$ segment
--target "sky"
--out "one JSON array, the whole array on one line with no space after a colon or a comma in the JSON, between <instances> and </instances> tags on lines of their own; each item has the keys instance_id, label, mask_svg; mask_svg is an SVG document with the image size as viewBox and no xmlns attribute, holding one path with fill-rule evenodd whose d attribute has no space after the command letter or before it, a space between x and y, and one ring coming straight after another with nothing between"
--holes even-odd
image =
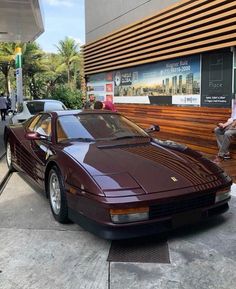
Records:
<instances>
[{"instance_id":1,"label":"sky","mask_svg":"<svg viewBox=\"0 0 236 289\"><path fill-rule=\"evenodd\" d=\"M44 24L45 31L37 40L43 50L47 52L57 52L56 46L60 40L64 40L66 36L75 39L82 46L85 42L85 35L84 4L84 0L41 0L41 7Z\"/></svg>"}]
</instances>

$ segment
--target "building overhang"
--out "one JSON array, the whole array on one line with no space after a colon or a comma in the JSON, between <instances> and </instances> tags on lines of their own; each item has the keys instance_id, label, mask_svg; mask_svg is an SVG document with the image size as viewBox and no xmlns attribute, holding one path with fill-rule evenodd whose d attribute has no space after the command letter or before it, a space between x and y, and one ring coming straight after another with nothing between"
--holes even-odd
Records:
<instances>
[{"instance_id":1,"label":"building overhang","mask_svg":"<svg viewBox=\"0 0 236 289\"><path fill-rule=\"evenodd\" d=\"M39 36L44 32L44 27L41 12L39 0L0 0L0 42L27 42L35 40Z\"/></svg>"}]
</instances>

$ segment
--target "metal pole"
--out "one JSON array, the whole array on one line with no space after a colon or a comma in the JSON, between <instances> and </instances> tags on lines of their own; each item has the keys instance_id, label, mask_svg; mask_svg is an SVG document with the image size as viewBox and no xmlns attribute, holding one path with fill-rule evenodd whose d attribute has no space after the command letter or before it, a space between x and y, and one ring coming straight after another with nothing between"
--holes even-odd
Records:
<instances>
[{"instance_id":1,"label":"metal pole","mask_svg":"<svg viewBox=\"0 0 236 289\"><path fill-rule=\"evenodd\" d=\"M16 78L17 100L16 99L17 104L19 104L23 102L23 89L22 72L22 52L20 47L17 47L15 51L16 55L15 57L16 73Z\"/></svg>"}]
</instances>

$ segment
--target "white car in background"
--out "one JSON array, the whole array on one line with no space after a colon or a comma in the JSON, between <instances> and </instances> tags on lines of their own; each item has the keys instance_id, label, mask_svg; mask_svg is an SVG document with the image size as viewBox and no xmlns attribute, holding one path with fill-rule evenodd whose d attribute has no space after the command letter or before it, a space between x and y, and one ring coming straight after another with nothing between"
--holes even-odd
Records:
<instances>
[{"instance_id":1,"label":"white car in background","mask_svg":"<svg viewBox=\"0 0 236 289\"><path fill-rule=\"evenodd\" d=\"M67 109L65 105L61 102L57 100L47 99L41 99L39 100L34 100L24 101L18 109L17 113L12 116L9 121L9 124L15 124L20 123L28 119L33 116L39 112L46 111L52 111L65 110Z\"/></svg>"}]
</instances>

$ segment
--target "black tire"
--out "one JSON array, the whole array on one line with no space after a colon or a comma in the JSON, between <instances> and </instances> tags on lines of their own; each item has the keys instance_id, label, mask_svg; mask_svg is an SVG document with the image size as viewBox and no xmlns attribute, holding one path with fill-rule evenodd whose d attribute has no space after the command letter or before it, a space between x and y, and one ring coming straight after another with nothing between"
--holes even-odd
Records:
<instances>
[{"instance_id":1,"label":"black tire","mask_svg":"<svg viewBox=\"0 0 236 289\"><path fill-rule=\"evenodd\" d=\"M12 172L16 171L12 164L12 152L11 145L9 141L10 140L7 140L6 145L6 161L9 171Z\"/></svg>"},{"instance_id":2,"label":"black tire","mask_svg":"<svg viewBox=\"0 0 236 289\"><path fill-rule=\"evenodd\" d=\"M57 166L53 166L49 172L49 174L47 180L47 191L49 199L51 210L54 217L58 222L63 223L69 223L68 214L68 209L66 195L64 186L64 182L60 171L58 167ZM57 186L57 188L54 187ZM54 186L53 184L54 181Z\"/></svg>"}]
</instances>

